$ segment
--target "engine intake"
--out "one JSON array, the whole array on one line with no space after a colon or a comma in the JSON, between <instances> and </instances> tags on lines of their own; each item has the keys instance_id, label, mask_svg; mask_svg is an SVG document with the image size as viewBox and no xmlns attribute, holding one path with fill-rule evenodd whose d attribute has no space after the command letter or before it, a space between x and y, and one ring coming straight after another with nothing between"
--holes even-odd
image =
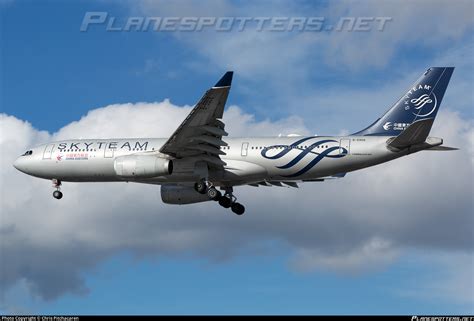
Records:
<instances>
[{"instance_id":1,"label":"engine intake","mask_svg":"<svg viewBox=\"0 0 474 321\"><path fill-rule=\"evenodd\" d=\"M116 158L114 162L114 168L116 175L122 177L126 177L147 178L161 176L171 175L173 171L173 162L170 160L154 156L129 155L131 156L121 156Z\"/></svg>"},{"instance_id":2,"label":"engine intake","mask_svg":"<svg viewBox=\"0 0 474 321\"><path fill-rule=\"evenodd\" d=\"M169 204L189 204L207 201L210 201L210 198L205 194L201 194L195 191L193 187L174 185L161 185L161 197L163 202Z\"/></svg>"}]
</instances>

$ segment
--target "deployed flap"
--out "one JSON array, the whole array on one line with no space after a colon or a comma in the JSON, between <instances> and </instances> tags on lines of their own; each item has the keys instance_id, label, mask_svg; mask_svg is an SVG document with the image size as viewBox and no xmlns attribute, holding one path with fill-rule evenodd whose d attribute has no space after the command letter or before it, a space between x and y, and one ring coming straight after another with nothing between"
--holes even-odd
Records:
<instances>
[{"instance_id":1,"label":"deployed flap","mask_svg":"<svg viewBox=\"0 0 474 321\"><path fill-rule=\"evenodd\" d=\"M217 82L215 86L208 90L182 123L163 146L161 147L160 152L178 158L192 157L198 160L202 160L211 165L219 167L226 164L218 156L225 154L221 149L221 146L228 146L221 138L228 135L224 130L225 124L220 120L223 116L224 107L229 93L232 80L233 72L229 71Z\"/></svg>"},{"instance_id":2,"label":"deployed flap","mask_svg":"<svg viewBox=\"0 0 474 321\"><path fill-rule=\"evenodd\" d=\"M399 135L392 140L388 141L388 146L400 149L411 146L411 145L420 144L424 142L428 136L434 120L433 118L429 118L416 121L410 125Z\"/></svg>"},{"instance_id":3,"label":"deployed flap","mask_svg":"<svg viewBox=\"0 0 474 321\"><path fill-rule=\"evenodd\" d=\"M448 151L459 150L459 148L444 146L435 146L427 149L426 150L430 151L428 150L435 151Z\"/></svg>"},{"instance_id":4,"label":"deployed flap","mask_svg":"<svg viewBox=\"0 0 474 321\"><path fill-rule=\"evenodd\" d=\"M247 184L247 185L256 187L263 186L269 187L273 186L282 187L291 187L298 188L298 186L296 182L278 181L262 181L260 182Z\"/></svg>"}]
</instances>

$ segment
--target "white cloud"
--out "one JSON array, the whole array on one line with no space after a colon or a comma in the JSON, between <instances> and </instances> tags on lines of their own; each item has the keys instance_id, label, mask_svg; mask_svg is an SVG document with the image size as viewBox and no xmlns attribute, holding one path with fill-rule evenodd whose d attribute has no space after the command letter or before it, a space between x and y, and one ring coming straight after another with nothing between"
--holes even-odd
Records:
<instances>
[{"instance_id":1,"label":"white cloud","mask_svg":"<svg viewBox=\"0 0 474 321\"><path fill-rule=\"evenodd\" d=\"M306 127L315 127L317 133L336 134L341 131L353 132L370 124L400 96L427 67L438 65L450 65L456 68L444 105L472 116L473 59L472 32L474 28L474 20L471 13L474 9L473 1L457 1L454 5L442 0L432 1L421 0L406 2L401 6L396 2L366 1L362 3L350 1L335 1L324 5L282 1L274 2L269 6L267 2L236 3L232 1L219 1L204 8L191 1L133 1L128 4L133 15L162 16L207 16L274 17L323 16L330 23L335 23L340 17L370 17L375 16L392 17L393 21L388 22L384 31L358 32L258 32L250 28L242 32L217 32L212 30L188 33L174 32L169 34L194 53L192 62L187 61L181 65L200 73L208 73L213 70L234 70L240 79L235 88L245 103L259 118L265 115L263 111L272 110L273 119L291 114L303 115ZM157 41L163 36L157 32Z\"/></svg>"},{"instance_id":2,"label":"white cloud","mask_svg":"<svg viewBox=\"0 0 474 321\"><path fill-rule=\"evenodd\" d=\"M376 237L366 240L366 242L348 252L344 249L342 249L343 252L327 254L320 250L304 249L298 250L293 261L293 265L298 269L304 271L312 271L316 269L320 269L353 274L354 273L366 272L374 268L379 268L383 265L391 263L397 256L397 250L388 241Z\"/></svg>"},{"instance_id":3,"label":"white cloud","mask_svg":"<svg viewBox=\"0 0 474 321\"><path fill-rule=\"evenodd\" d=\"M63 184L64 199L54 201L50 182L30 177L15 170L11 165L15 157L30 146L50 140L83 137L157 137L169 135L188 114L190 106L178 107L166 100L162 102L113 105L93 110L80 120L67 125L54 134L39 132L23 121L4 114L0 116L1 188L1 217L0 226L2 271L0 277L1 288L6 289L21 281L35 294L50 299L67 292L87 294L80 272L89 269L110 256L125 250L140 256L176 256L191 254L214 261L227 260L238 254L252 255L256 249L274 240L287 244L294 252L293 265L303 270L316 269L333 270L346 273L361 272L389 264L405 248L430 249L441 252L455 250L472 253L473 136L473 124L448 111L441 111L431 134L445 138L445 144L462 148L456 152L424 152L366 170L349 174L343 179L329 182L304 184L300 189L237 187L237 196L248 208L244 217L237 217L212 202L188 206L173 206L161 204L158 186L120 183ZM231 106L225 114L226 128L232 136L298 132L304 134L309 132L299 117L276 121L256 121L253 116L243 112L236 106Z\"/></svg>"},{"instance_id":4,"label":"white cloud","mask_svg":"<svg viewBox=\"0 0 474 321\"><path fill-rule=\"evenodd\" d=\"M326 61L336 65L344 64L352 68L361 69L368 66L381 67L387 65L395 54L412 46L429 50L444 51L447 42L458 41L474 28L474 20L472 14L474 7L472 1L465 0L454 3L449 3L443 0L434 1L420 0L401 3L394 1L378 1L377 0L360 2L344 1L334 2L330 8L333 17L343 16L354 17L392 17L383 32L340 32L332 34L328 39L329 46L326 47Z\"/></svg>"},{"instance_id":5,"label":"white cloud","mask_svg":"<svg viewBox=\"0 0 474 321\"><path fill-rule=\"evenodd\" d=\"M329 63L332 67L362 70L368 67L382 68L391 62L394 55L411 46L428 50L445 51L447 42L459 41L474 29L474 19L472 15L474 8L472 1L464 0L452 4L442 0L432 1L423 0L406 2L402 5L394 1L383 2L374 0L365 2L343 1L332 1L326 6L281 1L273 2L271 6L265 1L246 3L237 5L232 1L216 1L203 7L192 1L148 1L130 2L130 8L133 13L162 16L247 17L324 17L327 23L337 25L340 17L390 17L383 31L379 31L375 28L369 32L346 31L338 32L304 32L300 33L282 32L258 32L251 28L231 33L214 31L186 33L177 32L173 34L178 40L190 46L209 61L223 68L232 67L247 78L275 76L280 80L290 77L301 76L306 77L317 71L314 67Z\"/></svg>"},{"instance_id":6,"label":"white cloud","mask_svg":"<svg viewBox=\"0 0 474 321\"><path fill-rule=\"evenodd\" d=\"M30 146L56 139L96 137L150 137L168 136L191 110L190 106L179 107L166 100L153 103L118 104L92 110L80 120L67 125L55 133L38 131L25 121L6 115L0 115L0 210L0 287L2 291L16 287L48 299L70 292L78 294L88 293L81 276L83 271L121 251L129 251L136 255L160 257L191 254L214 261L230 259L238 253L253 254L260 245L275 240L287 244L294 254L291 264L302 270L322 269L345 273L362 272L389 264L406 249L431 250L435 253L461 253L463 264L472 267L473 234L473 196L474 132L472 118L442 109L431 134L445 138L445 144L462 148L456 152L424 152L366 170L349 174L343 180L303 185L300 189L266 188L237 188L237 195L247 207L246 216L223 215L223 209L211 203L188 206L171 206L160 203L158 186L118 183L64 184L65 198L59 202L52 198L50 182L29 177L18 172L11 166L14 158ZM394 16L393 20L382 33L295 34L266 32L262 33L214 34L210 33L172 34L196 52L207 63L193 62L193 67L208 71L213 66L232 69L245 79L240 88L256 100L267 85L282 107L266 103L276 109L283 108L309 117L294 117L262 121L232 105L226 112L227 129L233 136L315 133L306 126L319 122L318 134L328 133L329 125L335 132L370 116L376 108L381 112L408 86L428 64L438 63L458 66L444 104L472 112L472 45L459 45L473 28L472 1L463 1L448 5L424 1L406 3L402 6L394 2L334 3L318 10L299 3L248 3L237 9L232 2L216 1L213 5L203 6L195 2L145 1L137 9L135 0L130 6L146 15L259 16L364 16L373 15ZM383 67L401 61L392 59L398 53L404 58L402 49L415 45L440 54L411 74L406 74L407 66L397 66L395 77L399 79L361 90L334 85L343 72ZM459 271L451 263L445 268L454 272L445 279L429 280L431 287L443 289L456 300L473 301L472 283L462 281L472 277L472 269L459 272L460 278L451 277ZM329 65L332 87L329 91L323 84L316 94L308 94L309 80L327 70ZM159 62L145 62L143 71L159 69ZM355 114L340 109L349 105Z\"/></svg>"}]
</instances>

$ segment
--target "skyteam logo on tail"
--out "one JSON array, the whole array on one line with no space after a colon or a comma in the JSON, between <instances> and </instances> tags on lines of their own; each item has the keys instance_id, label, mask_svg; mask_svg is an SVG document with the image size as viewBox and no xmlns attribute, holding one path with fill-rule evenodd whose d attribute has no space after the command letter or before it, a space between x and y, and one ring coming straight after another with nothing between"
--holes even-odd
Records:
<instances>
[{"instance_id":1,"label":"skyteam logo on tail","mask_svg":"<svg viewBox=\"0 0 474 321\"><path fill-rule=\"evenodd\" d=\"M418 117L427 117L431 115L436 109L438 104L436 95L432 91L432 86L426 85L419 85L414 87L407 93L405 103L405 110L410 110L412 114Z\"/></svg>"},{"instance_id":2,"label":"skyteam logo on tail","mask_svg":"<svg viewBox=\"0 0 474 321\"><path fill-rule=\"evenodd\" d=\"M414 104L416 110L421 108L428 103L432 103L433 101L429 96L428 94L424 94L419 97L411 100L411 103Z\"/></svg>"},{"instance_id":3,"label":"skyteam logo on tail","mask_svg":"<svg viewBox=\"0 0 474 321\"><path fill-rule=\"evenodd\" d=\"M415 99L411 99L411 103L413 104L414 108L417 112L411 112L415 115L419 117L426 117L430 115L435 111L437 106L437 102L436 95L433 93L429 94L424 94Z\"/></svg>"}]
</instances>

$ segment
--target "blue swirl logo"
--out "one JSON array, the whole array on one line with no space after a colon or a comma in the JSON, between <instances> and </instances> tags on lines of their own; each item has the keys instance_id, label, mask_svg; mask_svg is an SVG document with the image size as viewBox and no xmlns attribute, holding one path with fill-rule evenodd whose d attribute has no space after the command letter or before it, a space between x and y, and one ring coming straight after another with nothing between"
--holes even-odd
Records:
<instances>
[{"instance_id":1,"label":"blue swirl logo","mask_svg":"<svg viewBox=\"0 0 474 321\"><path fill-rule=\"evenodd\" d=\"M300 170L290 175L281 175L285 177L297 177L309 171L324 158L338 158L345 157L348 153L347 149L339 146L335 146L324 149L321 151L313 151L316 148L322 149L318 146L328 143L339 142L335 140L321 140L313 143L305 148L300 146L299 145L311 139L315 139L315 137L308 137L297 141L289 145L275 145L263 148L260 154L265 158L274 160L282 158L287 154L293 151L299 152L299 154L297 155L286 164L281 166L275 166L280 169L288 169L293 167L296 165L308 155L314 157L307 165ZM272 156L268 156L267 154L270 150L274 150L276 149L282 149L280 152ZM334 151L336 151L342 148L342 152L334 155L329 155Z\"/></svg>"},{"instance_id":2,"label":"blue swirl logo","mask_svg":"<svg viewBox=\"0 0 474 321\"><path fill-rule=\"evenodd\" d=\"M436 95L433 93L426 94L426 93L422 95L415 99L411 99L410 101L414 107L415 111L412 112L415 116L420 117L426 117L432 114L436 109L438 104L437 101Z\"/></svg>"}]
</instances>

